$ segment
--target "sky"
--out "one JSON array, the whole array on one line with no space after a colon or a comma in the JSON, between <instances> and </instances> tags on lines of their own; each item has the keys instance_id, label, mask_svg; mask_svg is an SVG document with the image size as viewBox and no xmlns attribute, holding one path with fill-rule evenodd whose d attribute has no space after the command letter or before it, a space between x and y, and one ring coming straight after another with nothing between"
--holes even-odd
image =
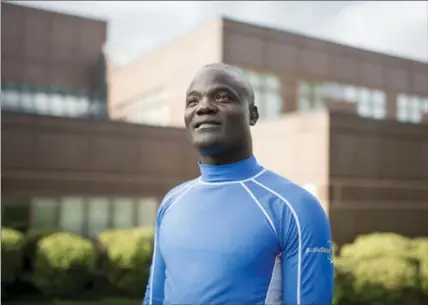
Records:
<instances>
[{"instance_id":1,"label":"sky","mask_svg":"<svg viewBox=\"0 0 428 305\"><path fill-rule=\"evenodd\" d=\"M104 19L109 22L106 49L116 64L123 65L190 31L201 23L222 16L245 22L282 29L347 45L425 62L428 62L428 1L320 1L194 1L18 1L23 5L48 9L54 11Z\"/></svg>"}]
</instances>

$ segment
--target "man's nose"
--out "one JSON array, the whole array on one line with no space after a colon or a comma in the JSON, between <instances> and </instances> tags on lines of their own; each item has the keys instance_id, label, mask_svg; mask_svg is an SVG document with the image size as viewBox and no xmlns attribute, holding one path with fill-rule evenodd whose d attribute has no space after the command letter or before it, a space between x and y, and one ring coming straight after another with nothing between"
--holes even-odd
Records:
<instances>
[{"instance_id":1,"label":"man's nose","mask_svg":"<svg viewBox=\"0 0 428 305\"><path fill-rule=\"evenodd\" d=\"M196 112L197 115L213 114L217 113L218 109L214 103L208 98L203 98L199 103Z\"/></svg>"}]
</instances>

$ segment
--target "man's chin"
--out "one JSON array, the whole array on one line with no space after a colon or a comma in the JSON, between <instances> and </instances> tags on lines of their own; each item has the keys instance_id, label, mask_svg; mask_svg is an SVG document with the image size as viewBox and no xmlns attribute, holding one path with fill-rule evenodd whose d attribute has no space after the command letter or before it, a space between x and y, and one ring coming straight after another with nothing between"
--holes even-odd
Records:
<instances>
[{"instance_id":1,"label":"man's chin","mask_svg":"<svg viewBox=\"0 0 428 305\"><path fill-rule=\"evenodd\" d=\"M225 144L221 142L214 139L205 139L202 141L195 141L194 144L196 148L202 156L211 156L216 155L222 153L225 149Z\"/></svg>"}]
</instances>

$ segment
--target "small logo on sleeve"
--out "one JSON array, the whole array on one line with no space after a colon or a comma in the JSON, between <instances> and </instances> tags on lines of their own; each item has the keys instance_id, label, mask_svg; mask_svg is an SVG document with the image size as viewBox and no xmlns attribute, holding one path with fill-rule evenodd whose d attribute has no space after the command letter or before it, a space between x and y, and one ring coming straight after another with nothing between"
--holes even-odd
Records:
<instances>
[{"instance_id":1,"label":"small logo on sleeve","mask_svg":"<svg viewBox=\"0 0 428 305\"><path fill-rule=\"evenodd\" d=\"M332 241L328 241L327 246L323 247L310 247L306 248L305 253L306 255L311 254L325 254L328 256L328 260L332 263L333 263L333 245Z\"/></svg>"}]
</instances>

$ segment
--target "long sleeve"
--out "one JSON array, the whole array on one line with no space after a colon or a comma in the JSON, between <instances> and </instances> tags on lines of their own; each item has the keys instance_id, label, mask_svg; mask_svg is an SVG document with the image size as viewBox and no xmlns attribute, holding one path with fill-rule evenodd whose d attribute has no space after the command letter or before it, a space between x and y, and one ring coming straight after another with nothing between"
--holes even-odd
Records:
<instances>
[{"instance_id":1,"label":"long sleeve","mask_svg":"<svg viewBox=\"0 0 428 305\"><path fill-rule=\"evenodd\" d=\"M282 233L284 242L282 255L283 305L331 305L333 299L334 277L334 273L331 231L327 216L323 209L317 200L309 194L305 194L295 201L294 207L290 203L284 214Z\"/></svg>"},{"instance_id":2,"label":"long sleeve","mask_svg":"<svg viewBox=\"0 0 428 305\"><path fill-rule=\"evenodd\" d=\"M154 250L153 253L152 262L149 279L146 289L143 305L153 305L157 304L161 305L163 303L164 297L165 269L165 264L161 252L159 248L159 233L160 213L159 213L156 221L155 230Z\"/></svg>"}]
</instances>

